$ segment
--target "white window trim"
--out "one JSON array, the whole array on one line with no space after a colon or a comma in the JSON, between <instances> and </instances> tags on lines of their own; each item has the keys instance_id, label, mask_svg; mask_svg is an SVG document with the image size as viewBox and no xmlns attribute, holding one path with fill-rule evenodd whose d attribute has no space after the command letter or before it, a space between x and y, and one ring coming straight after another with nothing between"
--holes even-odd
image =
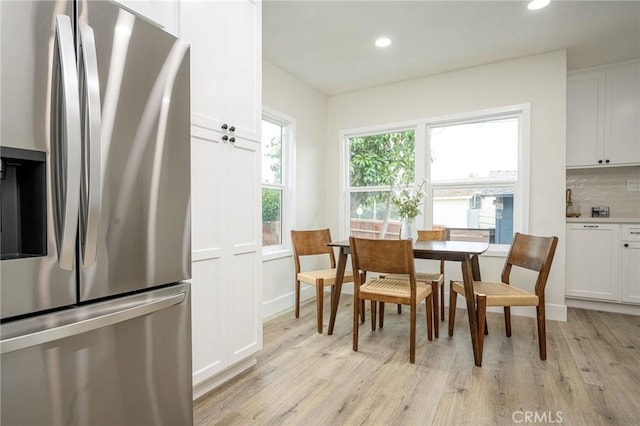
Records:
<instances>
[{"instance_id":1,"label":"white window trim","mask_svg":"<svg viewBox=\"0 0 640 426\"><path fill-rule=\"evenodd\" d=\"M278 189L282 188L283 192L281 216L281 224L282 240L280 245L267 246L262 248L262 257L263 261L268 261L290 256L292 255L291 243L288 230L295 228L295 179L296 171L295 167L296 139L296 132L297 124L296 119L281 112L263 105L262 112L262 119L282 126L286 129L283 141L282 177L283 181L282 186L277 186ZM261 182L261 188L267 188L271 186Z\"/></svg>"},{"instance_id":2,"label":"white window trim","mask_svg":"<svg viewBox=\"0 0 640 426\"><path fill-rule=\"evenodd\" d=\"M530 124L531 104L525 103L508 106L433 117L422 119L349 129L339 131L341 153L340 157L340 187L343 195L339 197L338 209L341 211L338 230L341 239L348 238L349 232L349 212L347 208L349 201L349 165L348 139L350 138L411 129L415 128L415 141L416 159L424 159L416 162L415 178L417 182L423 177L430 175L430 163L428 153L428 127L456 123L473 122L510 115L519 118L518 177L516 184L516 192L519 196L514 199L514 232L528 233L529 223L530 176L530 149L531 128ZM431 185L427 187L427 200L424 207L424 215L417 218L418 226L432 227L432 205L433 197ZM506 244L492 244L485 255L492 256L506 256L510 245Z\"/></svg>"}]
</instances>

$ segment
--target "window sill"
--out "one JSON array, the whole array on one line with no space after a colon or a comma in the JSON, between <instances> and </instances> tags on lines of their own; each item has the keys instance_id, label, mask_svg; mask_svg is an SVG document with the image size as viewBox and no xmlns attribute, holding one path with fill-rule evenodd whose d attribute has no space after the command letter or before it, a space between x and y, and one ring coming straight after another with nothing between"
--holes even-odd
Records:
<instances>
[{"instance_id":1,"label":"window sill","mask_svg":"<svg viewBox=\"0 0 640 426\"><path fill-rule=\"evenodd\" d=\"M506 258L508 254L510 248L510 244L490 244L489 248L486 252L482 254L482 256L489 257L497 257Z\"/></svg>"},{"instance_id":2,"label":"window sill","mask_svg":"<svg viewBox=\"0 0 640 426\"><path fill-rule=\"evenodd\" d=\"M292 256L292 250L288 248L279 248L275 249L271 248L266 248L268 249L263 249L262 258L262 262L271 261Z\"/></svg>"}]
</instances>

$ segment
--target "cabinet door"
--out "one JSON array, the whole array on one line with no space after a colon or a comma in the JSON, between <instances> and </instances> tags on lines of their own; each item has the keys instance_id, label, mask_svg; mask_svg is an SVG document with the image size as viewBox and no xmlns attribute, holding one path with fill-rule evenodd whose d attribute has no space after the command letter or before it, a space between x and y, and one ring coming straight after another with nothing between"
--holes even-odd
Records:
<instances>
[{"instance_id":1,"label":"cabinet door","mask_svg":"<svg viewBox=\"0 0 640 426\"><path fill-rule=\"evenodd\" d=\"M604 300L617 301L619 295L620 225L586 224L569 224L567 228L567 244L566 251L567 255L566 274L566 296Z\"/></svg>"},{"instance_id":2,"label":"cabinet door","mask_svg":"<svg viewBox=\"0 0 640 426\"><path fill-rule=\"evenodd\" d=\"M598 161L602 161L604 156L603 149L603 131L604 109L603 105L604 87L604 73L595 73L572 75L567 79L567 167L598 165Z\"/></svg>"},{"instance_id":3,"label":"cabinet door","mask_svg":"<svg viewBox=\"0 0 640 426\"><path fill-rule=\"evenodd\" d=\"M225 283L227 287L227 303L231 308L228 312L229 333L228 340L230 361L235 363L262 348L262 319L261 314L262 294L260 281L262 244L261 235L261 174L260 143L239 139L233 144L229 143L231 150L228 160L228 184L229 192L227 205L230 215L228 224L231 237L230 279Z\"/></svg>"},{"instance_id":4,"label":"cabinet door","mask_svg":"<svg viewBox=\"0 0 640 426\"><path fill-rule=\"evenodd\" d=\"M606 94L605 149L604 158L612 164L640 164L640 64L633 64L607 71L606 78Z\"/></svg>"},{"instance_id":5,"label":"cabinet door","mask_svg":"<svg viewBox=\"0 0 640 426\"><path fill-rule=\"evenodd\" d=\"M225 122L230 126L234 126L236 136L255 141L260 141L262 100L261 99L261 66L262 62L261 41L261 2L243 1L223 2L226 19L223 27L225 42L224 68L225 80L222 90L225 101Z\"/></svg>"},{"instance_id":6,"label":"cabinet door","mask_svg":"<svg viewBox=\"0 0 640 426\"><path fill-rule=\"evenodd\" d=\"M172 34L176 35L177 0L162 1L146 0L118 0L119 3L134 12L152 21L160 26L166 31Z\"/></svg>"},{"instance_id":7,"label":"cabinet door","mask_svg":"<svg viewBox=\"0 0 640 426\"><path fill-rule=\"evenodd\" d=\"M221 142L218 133L213 131L204 132L194 127L192 139L192 275L192 331L193 385L200 383L226 367L226 347L225 343L227 338L226 313L227 304L225 300L226 264L225 238L227 214L224 201L227 195L225 151L228 147Z\"/></svg>"},{"instance_id":8,"label":"cabinet door","mask_svg":"<svg viewBox=\"0 0 640 426\"><path fill-rule=\"evenodd\" d=\"M220 27L225 22L221 12L221 3L217 1L194 0L180 2L180 37L191 44L191 102L192 124L203 129L220 131L223 117L224 94L222 90L224 74L223 66L224 46L224 39L219 35Z\"/></svg>"},{"instance_id":9,"label":"cabinet door","mask_svg":"<svg viewBox=\"0 0 640 426\"><path fill-rule=\"evenodd\" d=\"M620 300L624 302L628 302L640 304L640 243L636 242L628 243L628 247L623 247L621 257L621 289Z\"/></svg>"}]
</instances>

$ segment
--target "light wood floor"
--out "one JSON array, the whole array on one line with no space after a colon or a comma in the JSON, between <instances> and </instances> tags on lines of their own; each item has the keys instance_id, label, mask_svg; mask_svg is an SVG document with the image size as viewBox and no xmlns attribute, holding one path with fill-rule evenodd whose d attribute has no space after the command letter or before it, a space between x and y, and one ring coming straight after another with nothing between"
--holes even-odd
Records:
<instances>
[{"instance_id":1,"label":"light wood floor","mask_svg":"<svg viewBox=\"0 0 640 426\"><path fill-rule=\"evenodd\" d=\"M352 352L351 330L352 296L343 294L333 336L325 334L316 333L314 300L301 306L301 316L297 321L290 310L264 323L264 348L258 355L258 365L194 403L194 421L196 425L466 425L493 425L533 423L561 423L571 425L634 425L640 422L640 317L569 308L568 322L547 321L548 361L539 360L534 319L514 316L512 338L505 337L502 314L488 313L489 336L485 338L483 368L474 367L466 312L458 309L454 338L448 338L445 321L441 323L440 338L427 342L424 315L418 314L416 364L409 364L408 313L406 306L401 316L395 312L395 306L387 308L384 329L371 332L369 319L361 326L359 352Z\"/></svg>"}]
</instances>

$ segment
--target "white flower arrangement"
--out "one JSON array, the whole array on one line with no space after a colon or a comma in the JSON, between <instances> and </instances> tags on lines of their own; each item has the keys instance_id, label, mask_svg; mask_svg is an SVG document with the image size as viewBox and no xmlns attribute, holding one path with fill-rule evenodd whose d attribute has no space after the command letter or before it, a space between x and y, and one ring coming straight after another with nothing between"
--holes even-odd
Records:
<instances>
[{"instance_id":1,"label":"white flower arrangement","mask_svg":"<svg viewBox=\"0 0 640 426\"><path fill-rule=\"evenodd\" d=\"M424 190L427 180L423 179L420 185L411 184L399 188L393 192L392 199L391 201L398 210L400 217L405 218L416 218L420 213L420 207L423 203L426 196L426 191Z\"/></svg>"}]
</instances>

